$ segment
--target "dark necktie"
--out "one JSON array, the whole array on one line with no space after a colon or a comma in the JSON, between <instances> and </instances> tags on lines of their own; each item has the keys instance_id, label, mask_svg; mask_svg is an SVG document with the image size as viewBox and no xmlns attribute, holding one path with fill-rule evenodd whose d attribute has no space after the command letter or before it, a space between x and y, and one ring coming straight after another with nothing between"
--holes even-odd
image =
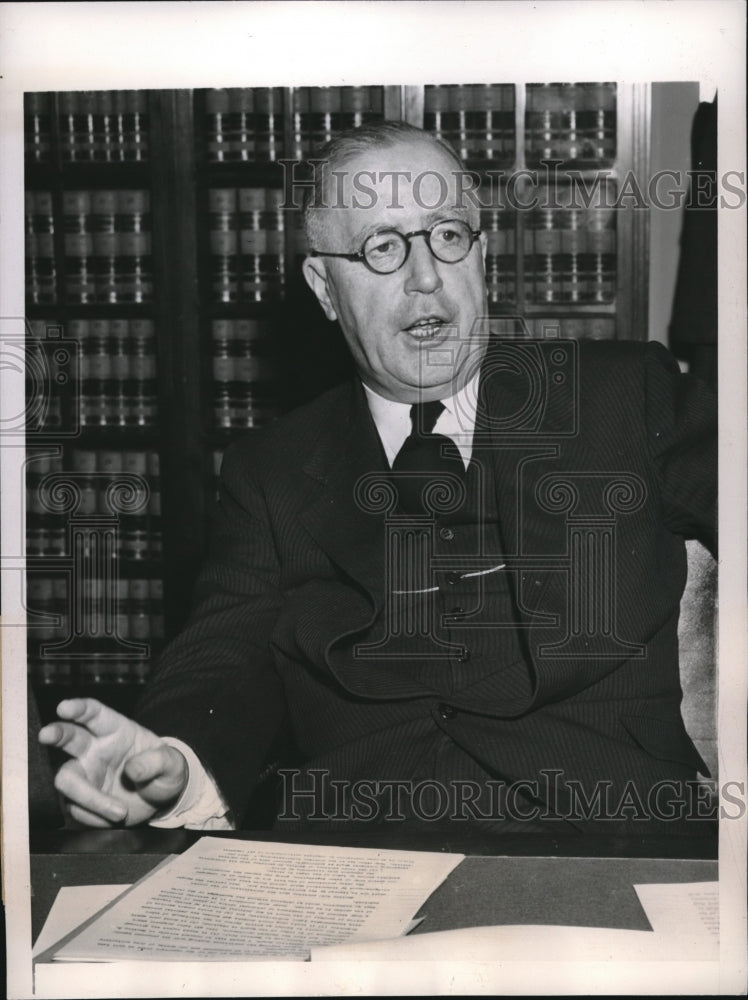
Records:
<instances>
[{"instance_id":1,"label":"dark necktie","mask_svg":"<svg viewBox=\"0 0 748 1000\"><path fill-rule=\"evenodd\" d=\"M445 473L464 479L464 466L459 450L452 440L445 435L433 433L433 428L444 407L440 400L412 405L410 414L412 431L393 460L392 470L396 473L395 481L401 508L407 513L416 515L433 512L423 502L424 490L439 489L440 481L449 496L455 492L455 486Z\"/></svg>"}]
</instances>

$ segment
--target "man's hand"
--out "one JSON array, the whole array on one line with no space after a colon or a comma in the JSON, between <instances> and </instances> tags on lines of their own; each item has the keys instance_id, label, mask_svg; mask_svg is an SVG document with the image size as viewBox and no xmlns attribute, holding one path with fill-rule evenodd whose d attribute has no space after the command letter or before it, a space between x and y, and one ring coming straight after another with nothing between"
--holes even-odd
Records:
<instances>
[{"instance_id":1,"label":"man's hand","mask_svg":"<svg viewBox=\"0 0 748 1000\"><path fill-rule=\"evenodd\" d=\"M183 755L151 732L94 699L85 698L62 701L57 708L59 719L40 730L39 742L61 749L73 758L60 767L54 785L65 798L72 818L86 826L107 827L121 823L131 826L148 821L157 812L168 808L175 803L187 784L188 770Z\"/></svg>"}]
</instances>

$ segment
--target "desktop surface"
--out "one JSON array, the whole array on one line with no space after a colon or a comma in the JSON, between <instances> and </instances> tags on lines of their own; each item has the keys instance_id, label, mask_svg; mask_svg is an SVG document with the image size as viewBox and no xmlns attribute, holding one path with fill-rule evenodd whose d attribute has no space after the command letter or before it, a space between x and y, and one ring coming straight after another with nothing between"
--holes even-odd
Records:
<instances>
[{"instance_id":1,"label":"desktop surface","mask_svg":"<svg viewBox=\"0 0 748 1000\"><path fill-rule=\"evenodd\" d=\"M466 858L428 900L423 909L426 918L413 933L495 924L548 924L649 929L649 925L633 888L634 884L713 881L717 879L716 838L711 836L615 838L564 838L542 835L490 837L463 829L450 836L392 829L338 837L305 835L294 838L274 836L271 831L236 831L211 835L266 841L293 840L298 843L332 843L336 845L464 853ZM32 934L36 940L60 886L131 883L147 874L167 855L181 852L203 835L193 831L142 828L127 830L63 830L31 834Z\"/></svg>"}]
</instances>

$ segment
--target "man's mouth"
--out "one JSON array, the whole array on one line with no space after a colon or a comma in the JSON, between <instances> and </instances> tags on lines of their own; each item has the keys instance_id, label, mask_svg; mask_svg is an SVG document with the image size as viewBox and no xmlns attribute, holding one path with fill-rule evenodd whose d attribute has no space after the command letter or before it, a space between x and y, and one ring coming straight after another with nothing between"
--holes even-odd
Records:
<instances>
[{"instance_id":1,"label":"man's mouth","mask_svg":"<svg viewBox=\"0 0 748 1000\"><path fill-rule=\"evenodd\" d=\"M405 328L408 333L416 338L425 340L430 339L444 332L449 325L448 321L436 316L428 316L420 319Z\"/></svg>"}]
</instances>

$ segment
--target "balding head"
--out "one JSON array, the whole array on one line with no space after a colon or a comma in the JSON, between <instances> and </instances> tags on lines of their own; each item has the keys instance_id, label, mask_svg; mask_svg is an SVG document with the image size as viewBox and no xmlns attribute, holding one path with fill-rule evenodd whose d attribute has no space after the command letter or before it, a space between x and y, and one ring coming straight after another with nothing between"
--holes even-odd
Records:
<instances>
[{"instance_id":1,"label":"balding head","mask_svg":"<svg viewBox=\"0 0 748 1000\"><path fill-rule=\"evenodd\" d=\"M455 186L450 175L461 176L467 173L466 168L453 148L445 141L433 134L404 122L384 120L340 132L314 154L315 166L312 187L306 189L303 207L304 228L309 248L322 250L330 235L330 213L353 202L354 207L366 206L370 197L371 178L366 167L367 154L400 145L409 146L429 145L442 154L446 154L449 167L440 186L439 195L454 200L457 186L462 192L462 185ZM474 226L478 226L478 212L471 203L461 206L468 209L469 220ZM346 169L353 160L358 161L357 177L349 176ZM409 178L411 185L415 179L419 193L427 179ZM398 180L393 178L393 193L396 197ZM443 207L429 204L428 208Z\"/></svg>"}]
</instances>

